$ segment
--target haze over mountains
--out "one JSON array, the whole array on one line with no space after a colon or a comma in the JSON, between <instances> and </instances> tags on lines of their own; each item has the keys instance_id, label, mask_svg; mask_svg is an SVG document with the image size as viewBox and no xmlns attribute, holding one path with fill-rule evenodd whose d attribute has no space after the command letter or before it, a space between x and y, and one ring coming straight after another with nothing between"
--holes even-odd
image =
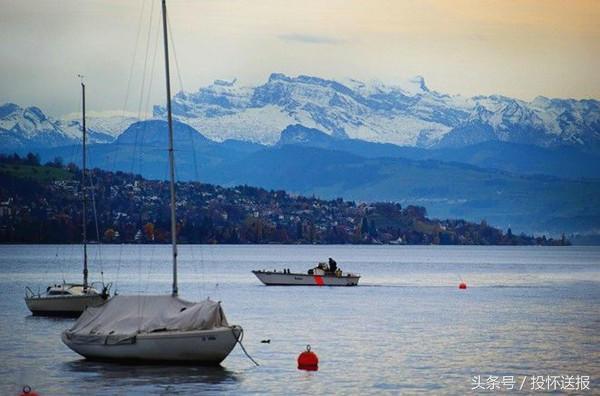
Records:
<instances>
[{"instance_id":1,"label":"haze over mountains","mask_svg":"<svg viewBox=\"0 0 600 396\"><path fill-rule=\"evenodd\" d=\"M348 199L367 200L389 200L424 205L434 217L460 217L476 221L484 219L495 225L528 232L599 232L600 221L600 102L596 100L550 99L539 97L530 102L494 95L469 98L445 95L429 89L423 79L418 77L398 87L352 80L340 82L305 76L291 77L273 73L265 84L255 87L239 87L236 81L218 81L193 93L179 92L172 101L176 124L177 171L179 179L195 179L223 185L247 184L330 198L341 196ZM91 142L90 155L92 165L107 169L136 172L151 178L166 178L166 124L162 120L165 108L154 106L155 120L136 122L133 117L88 117ZM7 104L0 107L0 146L2 152L37 150L45 161L60 155L66 161L79 162L80 124L75 116L58 121L47 116L38 108Z\"/></svg>"}]
</instances>

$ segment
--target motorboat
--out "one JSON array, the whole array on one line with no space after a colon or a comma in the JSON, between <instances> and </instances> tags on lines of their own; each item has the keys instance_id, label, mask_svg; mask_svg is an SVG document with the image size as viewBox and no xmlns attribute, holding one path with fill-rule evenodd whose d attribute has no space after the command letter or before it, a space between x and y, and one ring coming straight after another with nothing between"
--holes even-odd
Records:
<instances>
[{"instance_id":1,"label":"motorboat","mask_svg":"<svg viewBox=\"0 0 600 396\"><path fill-rule=\"evenodd\" d=\"M292 272L287 269L279 270L253 270L252 272L264 285L270 286L357 286L360 278L358 274L342 272L337 266L334 268L326 263L320 263L315 267L310 269L305 273Z\"/></svg>"}]
</instances>

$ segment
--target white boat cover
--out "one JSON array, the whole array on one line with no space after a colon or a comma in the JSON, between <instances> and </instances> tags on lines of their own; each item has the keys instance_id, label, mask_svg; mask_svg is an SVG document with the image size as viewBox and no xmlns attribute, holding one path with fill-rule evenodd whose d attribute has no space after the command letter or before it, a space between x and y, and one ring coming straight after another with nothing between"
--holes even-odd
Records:
<instances>
[{"instance_id":1,"label":"white boat cover","mask_svg":"<svg viewBox=\"0 0 600 396\"><path fill-rule=\"evenodd\" d=\"M64 333L73 343L112 344L135 343L135 335L168 331L182 331L205 330L229 326L223 311L219 303L208 299L198 303L190 302L168 295L142 295L126 296L116 295L100 306L87 308L70 329Z\"/></svg>"}]
</instances>

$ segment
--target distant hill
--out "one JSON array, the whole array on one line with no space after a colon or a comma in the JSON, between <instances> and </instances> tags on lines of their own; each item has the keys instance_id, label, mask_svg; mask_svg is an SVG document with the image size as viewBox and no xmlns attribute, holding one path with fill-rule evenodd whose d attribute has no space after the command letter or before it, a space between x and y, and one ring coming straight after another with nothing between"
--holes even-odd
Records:
<instances>
[{"instance_id":1,"label":"distant hill","mask_svg":"<svg viewBox=\"0 0 600 396\"><path fill-rule=\"evenodd\" d=\"M595 230L600 224L600 181L575 181L548 177L522 176L500 171L492 171L467 165L429 160L411 160L400 158L366 158L344 152L289 145L254 153L240 162L227 168L221 181L225 186L242 182L267 188L280 188L304 194L315 194L321 197L331 197L342 196L348 199L367 201L383 200L422 205L428 208L428 213L439 218L464 218L474 221L485 219L494 225L533 232L543 232L556 234L577 230L581 232Z\"/></svg>"},{"instance_id":2,"label":"distant hill","mask_svg":"<svg viewBox=\"0 0 600 396\"><path fill-rule=\"evenodd\" d=\"M179 182L177 186L178 238L181 243L230 243L393 244L492 245L559 245L568 244L564 237L556 241L542 236L534 237L513 233L511 229L504 232L488 225L485 221L473 223L462 220L439 220L427 218L427 210L423 207L384 202L365 204L340 199L324 200L313 197L295 196L280 190L268 190L245 186L237 186L229 188L191 182ZM72 165L63 166L58 161L41 167L36 157L30 154L27 158L0 156L0 243L79 243L81 236L81 171ZM88 217L88 236L110 243L170 243L169 190L167 181L146 180L137 175L119 172L115 173L94 169L94 216Z\"/></svg>"},{"instance_id":3,"label":"distant hill","mask_svg":"<svg viewBox=\"0 0 600 396\"><path fill-rule=\"evenodd\" d=\"M419 160L435 160L468 164L483 168L507 171L515 174L532 175L549 175L567 178L593 178L600 179L600 154L595 154L582 151L575 147L561 147L545 148L537 146L503 142L494 140L463 147L451 148L426 149L415 147L399 146L391 144L369 142L356 139L337 139L321 131L297 124L286 127L282 132L277 145L296 145L349 152L367 158L389 157Z\"/></svg>"},{"instance_id":4,"label":"distant hill","mask_svg":"<svg viewBox=\"0 0 600 396\"><path fill-rule=\"evenodd\" d=\"M574 180L538 175L525 175L451 161L453 150L426 150L331 137L317 130L292 125L283 131L281 140L276 146L266 146L240 141L215 142L207 139L196 130L181 123L175 123L177 157L175 161L179 180L195 180L228 186L245 184L277 189L329 199L341 197L363 201L389 201L426 206L432 216L442 218L463 218L473 221L484 219L504 229L510 226L520 231L559 234L566 232L586 233L598 229L600 222L600 180ZM89 150L90 165L105 169L139 173L145 177L163 179L167 178L166 125L165 121L145 121L133 125L113 143L94 145ZM514 159L502 162L503 151L481 148L489 157L464 154L465 159L474 163L492 163L511 168L528 162L537 163L540 168L559 165L546 160L563 151L502 144ZM44 162L60 155L66 162L80 163L81 147L72 146L39 151ZM595 176L597 171L590 154L587 169L572 168L583 176ZM564 151L566 157L578 154Z\"/></svg>"}]
</instances>

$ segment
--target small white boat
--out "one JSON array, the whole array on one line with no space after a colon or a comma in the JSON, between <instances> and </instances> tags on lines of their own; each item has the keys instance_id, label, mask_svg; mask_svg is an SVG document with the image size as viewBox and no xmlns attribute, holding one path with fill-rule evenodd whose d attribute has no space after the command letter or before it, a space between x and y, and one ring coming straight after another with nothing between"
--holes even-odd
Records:
<instances>
[{"instance_id":1,"label":"small white boat","mask_svg":"<svg viewBox=\"0 0 600 396\"><path fill-rule=\"evenodd\" d=\"M252 272L264 285L271 286L277 285L282 286L357 286L361 275L350 273L344 273L337 267L337 263L330 259L330 264L320 263L316 267L309 269L307 273L293 273L287 269L280 272L275 270L271 271L263 270L253 270Z\"/></svg>"},{"instance_id":2,"label":"small white boat","mask_svg":"<svg viewBox=\"0 0 600 396\"><path fill-rule=\"evenodd\" d=\"M25 301L27 306L33 315L64 316L77 317L88 307L94 307L102 304L109 296L107 287L103 287L102 291L98 291L95 287L89 286L85 289L83 284L62 283L47 287L46 293L34 293L27 287Z\"/></svg>"},{"instance_id":3,"label":"small white boat","mask_svg":"<svg viewBox=\"0 0 600 396\"><path fill-rule=\"evenodd\" d=\"M102 304L109 296L110 285L102 285L102 290L98 291L92 284L88 283L88 268L87 237L86 180L87 176L86 155L86 128L85 105L85 86L82 75L81 85L82 91L82 154L82 177L81 181L82 203L82 226L83 260L83 284L65 283L49 285L44 293L34 293L30 288L26 286L25 301L26 305L33 315L59 316L67 316L78 317L86 308Z\"/></svg>"}]
</instances>

